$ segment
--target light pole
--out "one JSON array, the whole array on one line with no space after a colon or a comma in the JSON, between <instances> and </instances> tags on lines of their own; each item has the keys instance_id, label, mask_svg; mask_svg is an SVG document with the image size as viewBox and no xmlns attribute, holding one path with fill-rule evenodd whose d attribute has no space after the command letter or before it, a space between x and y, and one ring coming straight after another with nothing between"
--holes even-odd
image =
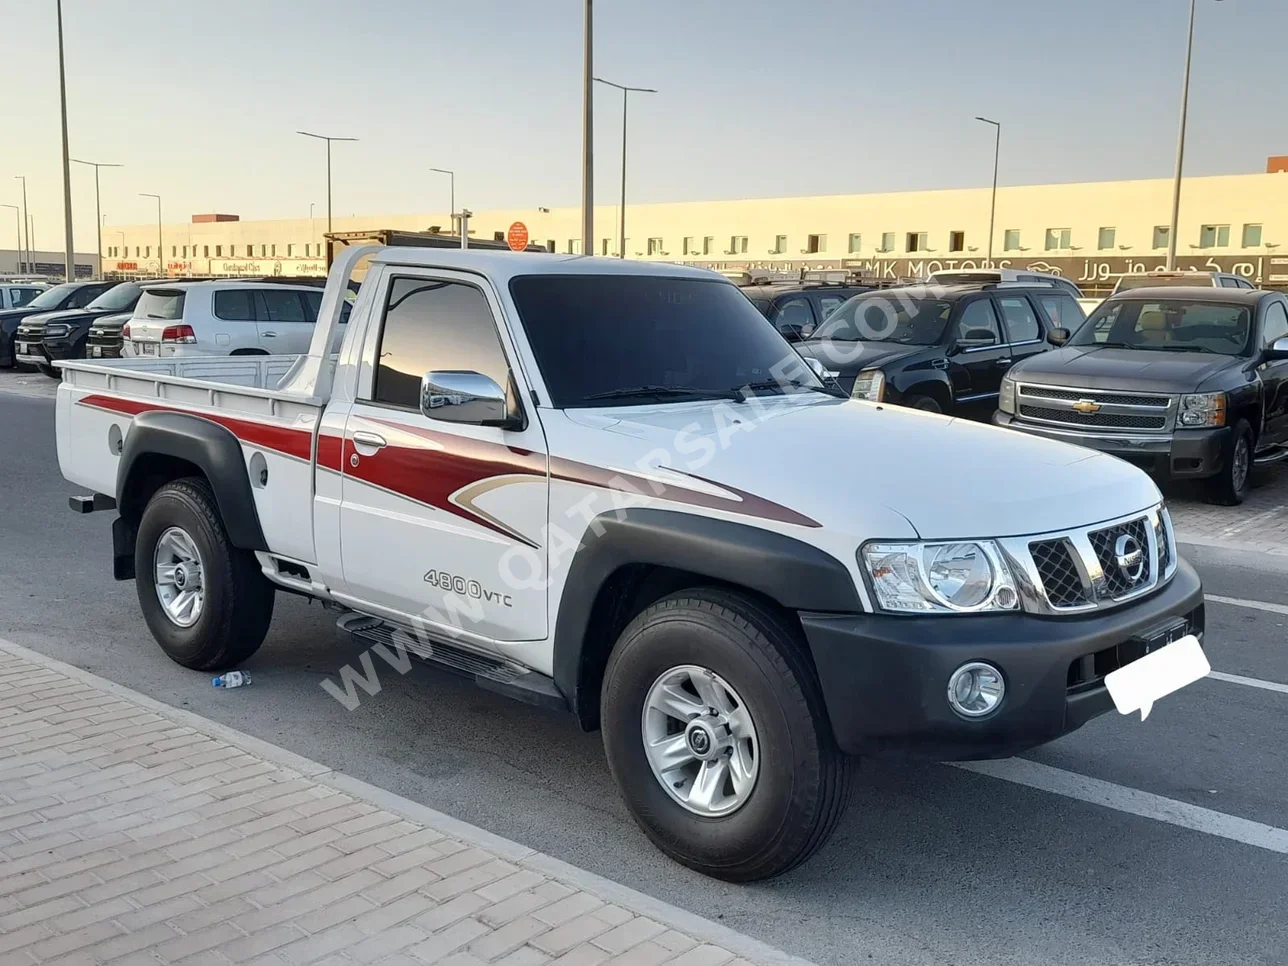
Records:
<instances>
[{"instance_id":1,"label":"light pole","mask_svg":"<svg viewBox=\"0 0 1288 966\"><path fill-rule=\"evenodd\" d=\"M625 258L627 166L627 106L629 92L656 93L655 89L621 85L595 76L594 80L622 91L623 97L622 138L622 165L621 188L619 245L619 258ZM592 254L591 250L586 250L584 254Z\"/></svg>"},{"instance_id":2,"label":"light pole","mask_svg":"<svg viewBox=\"0 0 1288 966\"><path fill-rule=\"evenodd\" d=\"M21 247L25 248L24 264L26 267L24 272L31 273L31 264L30 230L26 227L28 222L27 205L26 178L20 175L14 178L22 182L22 206L25 244Z\"/></svg>"},{"instance_id":3,"label":"light pole","mask_svg":"<svg viewBox=\"0 0 1288 966\"><path fill-rule=\"evenodd\" d=\"M99 175L99 168L104 167L123 167L123 164L109 163L99 163L75 159L70 160L93 167L95 176L95 192L99 262L99 277L102 278L103 245L102 238L103 217L101 211Z\"/></svg>"},{"instance_id":4,"label":"light pole","mask_svg":"<svg viewBox=\"0 0 1288 966\"><path fill-rule=\"evenodd\" d=\"M355 142L358 138L325 136L303 131L296 131L300 135L326 141L327 183L327 221L328 234L332 233L332 189L331 166L331 142L337 141Z\"/></svg>"},{"instance_id":5,"label":"light pole","mask_svg":"<svg viewBox=\"0 0 1288 966\"><path fill-rule=\"evenodd\" d=\"M24 274L20 266L22 255L22 241L21 210L19 206L8 204L3 204L2 207L11 208L15 213L16 245L16 261L15 274L21 275Z\"/></svg>"},{"instance_id":6,"label":"light pole","mask_svg":"<svg viewBox=\"0 0 1288 966\"><path fill-rule=\"evenodd\" d=\"M158 239L158 277L164 277L164 267L162 237L162 218L161 195L152 193L139 193L140 196L149 197L155 199L157 207Z\"/></svg>"},{"instance_id":7,"label":"light pole","mask_svg":"<svg viewBox=\"0 0 1288 966\"><path fill-rule=\"evenodd\" d=\"M57 16L58 50L61 118L63 181L64 205L65 259L66 281L75 281L75 265L70 162L68 134L67 102L64 57L63 28L61 0L57 0L56 6Z\"/></svg>"},{"instance_id":8,"label":"light pole","mask_svg":"<svg viewBox=\"0 0 1288 966\"><path fill-rule=\"evenodd\" d=\"M582 244L583 254L593 253L594 229L593 138L593 0L585 0L584 11L583 108L583 125Z\"/></svg>"},{"instance_id":9,"label":"light pole","mask_svg":"<svg viewBox=\"0 0 1288 966\"><path fill-rule=\"evenodd\" d=\"M995 145L992 190L990 210L988 245L988 259L991 267L993 261L994 245L995 218L998 178L998 169L1000 149L1000 122L976 115L976 120L991 125L995 126Z\"/></svg>"},{"instance_id":10,"label":"light pole","mask_svg":"<svg viewBox=\"0 0 1288 966\"><path fill-rule=\"evenodd\" d=\"M456 212L454 200L454 170L431 167L430 172L445 174L449 177L449 219L451 220L453 229L455 228L455 224Z\"/></svg>"},{"instance_id":11,"label":"light pole","mask_svg":"<svg viewBox=\"0 0 1288 966\"><path fill-rule=\"evenodd\" d=\"M1179 226L1179 213L1187 123L1188 102L1197 0L1190 0L1186 56L1183 77L1180 118L1174 178L1171 221L1170 222L1166 267L1169 271L1175 269L1177 241Z\"/></svg>"}]
</instances>

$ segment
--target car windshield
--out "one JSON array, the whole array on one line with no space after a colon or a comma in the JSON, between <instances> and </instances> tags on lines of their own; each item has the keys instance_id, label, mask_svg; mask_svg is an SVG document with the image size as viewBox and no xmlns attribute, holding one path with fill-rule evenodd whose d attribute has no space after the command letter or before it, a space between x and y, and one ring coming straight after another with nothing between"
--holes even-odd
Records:
<instances>
[{"instance_id":1,"label":"car windshield","mask_svg":"<svg viewBox=\"0 0 1288 966\"><path fill-rule=\"evenodd\" d=\"M182 290L166 289L151 289L143 292L134 310L134 317L140 319L173 320L182 319L185 295Z\"/></svg>"},{"instance_id":2,"label":"car windshield","mask_svg":"<svg viewBox=\"0 0 1288 966\"><path fill-rule=\"evenodd\" d=\"M140 293L140 286L135 283L123 283L115 286L100 295L86 306L87 310L98 311L124 312L132 308Z\"/></svg>"},{"instance_id":3,"label":"car windshield","mask_svg":"<svg viewBox=\"0 0 1288 966\"><path fill-rule=\"evenodd\" d=\"M1172 299L1167 300L1125 299L1106 302L1092 314L1069 342L1076 346L1101 346L1164 351L1204 352L1235 356L1246 353L1251 337L1251 311L1246 305Z\"/></svg>"},{"instance_id":4,"label":"car windshield","mask_svg":"<svg viewBox=\"0 0 1288 966\"><path fill-rule=\"evenodd\" d=\"M57 309L69 295L80 286L75 283L63 283L43 292L27 304L26 308L35 309Z\"/></svg>"},{"instance_id":5,"label":"car windshield","mask_svg":"<svg viewBox=\"0 0 1288 966\"><path fill-rule=\"evenodd\" d=\"M1214 287L1212 276L1201 273L1181 273L1176 275L1127 277L1121 278L1117 284L1115 291L1119 292L1145 288L1181 286L1186 287Z\"/></svg>"},{"instance_id":6,"label":"car windshield","mask_svg":"<svg viewBox=\"0 0 1288 966\"><path fill-rule=\"evenodd\" d=\"M848 341L878 341L912 345L935 345L942 339L952 308L952 303L937 299L910 297L896 290L883 293L858 295L839 306L812 335L812 340Z\"/></svg>"},{"instance_id":7,"label":"car windshield","mask_svg":"<svg viewBox=\"0 0 1288 966\"><path fill-rule=\"evenodd\" d=\"M732 391L748 386L770 392L820 390L824 388L801 358L733 284L720 280L661 276L537 274L514 277L509 286L553 406L561 408L623 405L705 398L735 398Z\"/></svg>"}]
</instances>

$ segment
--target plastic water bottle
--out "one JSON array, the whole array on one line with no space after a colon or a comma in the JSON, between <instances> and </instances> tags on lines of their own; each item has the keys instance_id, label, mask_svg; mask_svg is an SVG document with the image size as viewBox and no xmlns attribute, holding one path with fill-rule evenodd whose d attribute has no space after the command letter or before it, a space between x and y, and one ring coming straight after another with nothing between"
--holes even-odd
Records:
<instances>
[{"instance_id":1,"label":"plastic water bottle","mask_svg":"<svg viewBox=\"0 0 1288 966\"><path fill-rule=\"evenodd\" d=\"M251 684L252 680L249 672L239 671L231 671L212 679L212 685L217 688L222 688L229 689Z\"/></svg>"}]
</instances>

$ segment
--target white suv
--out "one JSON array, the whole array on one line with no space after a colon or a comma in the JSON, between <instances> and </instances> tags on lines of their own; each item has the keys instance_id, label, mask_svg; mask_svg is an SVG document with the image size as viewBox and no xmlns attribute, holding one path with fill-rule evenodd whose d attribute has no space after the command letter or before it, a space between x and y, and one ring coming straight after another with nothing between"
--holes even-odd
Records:
<instances>
[{"instance_id":1,"label":"white suv","mask_svg":"<svg viewBox=\"0 0 1288 966\"><path fill-rule=\"evenodd\" d=\"M322 297L322 289L313 285L241 280L185 282L149 287L141 297L128 324L122 332L124 357L175 357L205 355L294 355L308 352Z\"/></svg>"}]
</instances>

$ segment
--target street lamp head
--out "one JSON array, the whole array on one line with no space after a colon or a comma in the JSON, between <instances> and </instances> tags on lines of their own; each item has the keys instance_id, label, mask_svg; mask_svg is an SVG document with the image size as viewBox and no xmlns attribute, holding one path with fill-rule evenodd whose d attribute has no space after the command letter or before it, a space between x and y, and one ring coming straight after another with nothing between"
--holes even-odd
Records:
<instances>
[{"instance_id":1,"label":"street lamp head","mask_svg":"<svg viewBox=\"0 0 1288 966\"><path fill-rule=\"evenodd\" d=\"M1000 122L986 117L980 116L976 116L975 120L988 124L993 125L1000 128Z\"/></svg>"}]
</instances>

